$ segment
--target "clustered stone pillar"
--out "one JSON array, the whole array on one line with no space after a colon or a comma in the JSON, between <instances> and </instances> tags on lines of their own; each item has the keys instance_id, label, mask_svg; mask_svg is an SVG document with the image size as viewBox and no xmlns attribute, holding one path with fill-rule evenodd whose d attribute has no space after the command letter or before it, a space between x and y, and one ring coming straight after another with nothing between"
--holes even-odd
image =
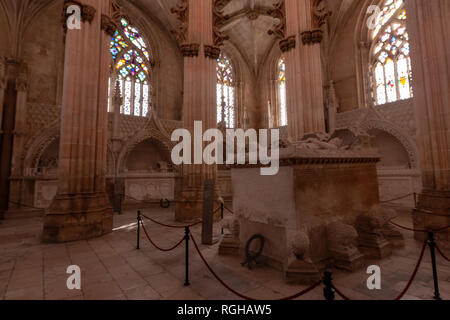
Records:
<instances>
[{"instance_id":1,"label":"clustered stone pillar","mask_svg":"<svg viewBox=\"0 0 450 320\"><path fill-rule=\"evenodd\" d=\"M418 199L417 207L414 211L414 221L415 227L421 229L426 228L437 229L450 225L450 69L450 36L450 2L446 0L411 0L407 1L408 25L411 47L411 53L414 84L414 103L418 128L418 136L421 159L423 190ZM450 231L440 232L436 237L448 240ZM416 233L417 238L422 238L427 235Z\"/></svg>"},{"instance_id":2,"label":"clustered stone pillar","mask_svg":"<svg viewBox=\"0 0 450 320\"><path fill-rule=\"evenodd\" d=\"M82 7L82 22L81 29L68 29L65 41L65 72L64 76L59 163L59 178L58 193L45 215L43 241L60 242L91 238L111 232L112 228L113 212L105 190L106 157L107 143L107 112L108 90L109 64L110 60L108 56L109 38L102 30L102 16L110 14L110 7L109 0L83 0ZM70 5L71 1L66 1L66 5Z\"/></svg>"},{"instance_id":3,"label":"clustered stone pillar","mask_svg":"<svg viewBox=\"0 0 450 320\"><path fill-rule=\"evenodd\" d=\"M14 123L13 140L11 164L10 189L9 196L10 201L8 211L10 211L15 208L21 208L24 203L22 188L24 188L24 180L21 178L23 174L22 161L22 152L24 148L26 135L25 136L26 128L27 106L28 84L27 65L22 62L19 69L19 73L17 79L15 80L16 90L16 106Z\"/></svg>"},{"instance_id":4,"label":"clustered stone pillar","mask_svg":"<svg viewBox=\"0 0 450 320\"><path fill-rule=\"evenodd\" d=\"M0 56L0 130L2 125L3 119L3 110L4 96L6 88L7 83L6 74L6 70L5 61L7 60ZM1 136L1 131L0 134Z\"/></svg>"},{"instance_id":5,"label":"clustered stone pillar","mask_svg":"<svg viewBox=\"0 0 450 320\"><path fill-rule=\"evenodd\" d=\"M221 50L214 44L213 27L213 16L214 0L190 0L184 2L184 23L186 28L181 49L184 59L184 89L183 112L183 127L189 131L194 138L194 121L202 121L202 130L201 134L211 128L216 128L216 71L217 59ZM216 166L203 164L183 164L182 188L180 200L176 206L176 220L181 221L193 220L202 216L203 198L203 190L204 180L216 178ZM192 154L192 163L194 163L194 148Z\"/></svg>"},{"instance_id":6,"label":"clustered stone pillar","mask_svg":"<svg viewBox=\"0 0 450 320\"><path fill-rule=\"evenodd\" d=\"M292 141L298 141L307 133L325 132L325 124L323 90L321 52L320 42L322 41L323 33L319 28L319 25L314 15L314 7L318 1L316 0L285 0L285 19L286 23L285 32L286 38L280 42L280 47L284 53L286 64L286 76L287 80L286 85L289 139Z\"/></svg>"},{"instance_id":7,"label":"clustered stone pillar","mask_svg":"<svg viewBox=\"0 0 450 320\"><path fill-rule=\"evenodd\" d=\"M0 153L0 219L3 219L6 211L10 209L10 182L13 152L13 144L15 139L16 113L17 103L23 102L23 96L17 91L20 72L24 65L21 61L14 58L6 58L1 72L3 76L0 80L2 88L2 100L0 130L1 128L0 137L1 138L0 145L1 146Z\"/></svg>"}]
</instances>

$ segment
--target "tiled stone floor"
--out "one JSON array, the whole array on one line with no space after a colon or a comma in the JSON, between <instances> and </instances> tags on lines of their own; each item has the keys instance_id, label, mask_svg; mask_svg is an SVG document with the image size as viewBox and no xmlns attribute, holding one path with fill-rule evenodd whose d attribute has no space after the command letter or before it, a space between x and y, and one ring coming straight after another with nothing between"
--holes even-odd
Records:
<instances>
[{"instance_id":1,"label":"tiled stone floor","mask_svg":"<svg viewBox=\"0 0 450 320\"><path fill-rule=\"evenodd\" d=\"M169 253L156 251L142 236L141 250L135 250L136 234L135 211L129 211L122 215L115 217L115 228L114 232L101 238L64 244L41 244L40 239L42 227L42 218L38 217L0 221L0 299L170 299L183 300L206 299L220 299L231 300L237 298L214 279L191 246L190 263L191 287L184 287L184 245ZM392 257L379 261L366 261L366 265L379 264L382 270L382 291L369 291L366 286L367 275L364 270L352 274L334 269L335 285L353 299L393 299L403 289L413 270L420 251L421 244L413 240L411 233L405 232L406 248L395 250ZM260 267L252 271L240 266L240 258L217 256L218 247L214 246L202 246L202 252L219 275L236 290L257 299L275 299L290 295L299 291L305 287L286 285L283 281L281 273L267 267ZM404 299L432 299L433 290L429 251L427 250L424 260L415 280ZM153 239L162 246L167 247L177 242L183 235L183 230L169 229L147 222L146 225ZM442 299L450 299L450 264L438 256L438 267ZM82 289L70 291L66 286L67 277L66 268L74 264L80 266L82 271ZM171 222L173 211L160 209L146 209L145 213L162 221ZM323 299L321 287L299 299ZM397 221L411 225L410 217L403 216ZM200 240L200 227L194 227L193 234ZM215 225L217 233L220 226Z\"/></svg>"}]
</instances>

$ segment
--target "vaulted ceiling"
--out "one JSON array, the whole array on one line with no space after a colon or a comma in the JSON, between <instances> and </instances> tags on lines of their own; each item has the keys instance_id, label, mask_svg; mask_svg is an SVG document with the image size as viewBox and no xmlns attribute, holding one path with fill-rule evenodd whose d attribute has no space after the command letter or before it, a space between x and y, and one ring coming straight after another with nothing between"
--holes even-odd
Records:
<instances>
[{"instance_id":1,"label":"vaulted ceiling","mask_svg":"<svg viewBox=\"0 0 450 320\"><path fill-rule=\"evenodd\" d=\"M276 41L275 37L268 34L268 31L280 22L268 14L268 10L272 8L275 0L230 0L225 2L226 4L223 10L226 22L222 28L223 32L230 37L230 41L237 49L240 53L250 69L256 74L258 72L258 68L265 59L272 48ZM168 32L176 28L177 22L175 16L170 13L170 9L180 3L180 0L128 0L130 2L143 11L151 15L156 19L166 28ZM325 0L329 9L333 12L331 22L336 24L341 23L348 9L354 4L356 0Z\"/></svg>"},{"instance_id":2,"label":"vaulted ceiling","mask_svg":"<svg viewBox=\"0 0 450 320\"><path fill-rule=\"evenodd\" d=\"M269 30L273 28L279 21L268 14L268 10L272 8L275 0L225 0L223 11L226 21L222 28L223 32L230 37L230 41L240 53L250 69L257 75L259 65L260 66L272 48L276 41L275 37L268 34ZM145 14L152 17L169 33L177 27L176 16L169 11L182 0L118 0L120 1L135 6ZM27 17L33 17L32 12L38 10L55 0L42 0L38 1L28 0L0 0L0 5L8 15L8 22L13 32L19 32L28 22ZM357 0L324 0L333 14L330 21L331 28L335 30L338 25L344 21L348 11ZM13 46L18 46L20 42L16 43L13 42Z\"/></svg>"}]
</instances>

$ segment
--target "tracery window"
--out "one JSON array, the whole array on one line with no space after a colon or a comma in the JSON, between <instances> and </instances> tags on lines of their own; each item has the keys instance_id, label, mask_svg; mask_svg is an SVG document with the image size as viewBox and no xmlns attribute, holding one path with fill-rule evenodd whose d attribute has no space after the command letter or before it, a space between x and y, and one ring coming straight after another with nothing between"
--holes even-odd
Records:
<instances>
[{"instance_id":1,"label":"tracery window","mask_svg":"<svg viewBox=\"0 0 450 320\"><path fill-rule=\"evenodd\" d=\"M375 103L380 105L410 98L414 95L413 94L411 83L412 77L409 39L406 27L406 21L407 17L403 0L387 0L384 5L376 27L372 32L372 36L373 44L371 50L371 56L372 92Z\"/></svg>"},{"instance_id":2,"label":"tracery window","mask_svg":"<svg viewBox=\"0 0 450 320\"><path fill-rule=\"evenodd\" d=\"M137 29L131 25L125 18L121 18L121 28L117 30L111 40L110 47L110 51L114 62L113 71L109 83L109 88L110 98L113 94L115 89L116 83L119 85L123 102L121 108L120 113L128 115L141 116L146 117L151 107L151 95L150 72L151 67L150 60L150 56L147 45ZM108 111L112 112L111 99L109 99Z\"/></svg>"},{"instance_id":3,"label":"tracery window","mask_svg":"<svg viewBox=\"0 0 450 320\"><path fill-rule=\"evenodd\" d=\"M282 126L286 126L288 125L287 114L286 91L286 65L284 57L281 57L278 63L278 92L279 102L278 100L279 106L279 125Z\"/></svg>"},{"instance_id":4,"label":"tracery window","mask_svg":"<svg viewBox=\"0 0 450 320\"><path fill-rule=\"evenodd\" d=\"M235 128L235 119L236 87L234 71L233 66L231 60L224 54L222 52L217 61L217 122L220 123L223 121L225 122L227 128Z\"/></svg>"}]
</instances>

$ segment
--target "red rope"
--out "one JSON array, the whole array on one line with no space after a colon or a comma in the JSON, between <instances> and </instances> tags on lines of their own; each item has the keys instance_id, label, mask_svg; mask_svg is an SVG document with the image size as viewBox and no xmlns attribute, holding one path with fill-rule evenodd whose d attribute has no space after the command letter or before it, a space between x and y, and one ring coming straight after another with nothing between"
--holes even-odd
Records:
<instances>
[{"instance_id":1,"label":"red rope","mask_svg":"<svg viewBox=\"0 0 450 320\"><path fill-rule=\"evenodd\" d=\"M401 200L408 197L413 196L414 196L414 193L410 193L412 194L409 194L396 198L388 200L380 201L380 203L387 203L399 200Z\"/></svg>"},{"instance_id":2,"label":"red rope","mask_svg":"<svg viewBox=\"0 0 450 320\"><path fill-rule=\"evenodd\" d=\"M234 214L234 212L227 207L225 205L224 208L232 214Z\"/></svg>"},{"instance_id":3,"label":"red rope","mask_svg":"<svg viewBox=\"0 0 450 320\"><path fill-rule=\"evenodd\" d=\"M322 283L322 281L318 281L318 282L309 287L298 293L292 296L280 299L278 300L283 300L283 301L296 299L297 298L311 291L317 287Z\"/></svg>"},{"instance_id":4,"label":"red rope","mask_svg":"<svg viewBox=\"0 0 450 320\"><path fill-rule=\"evenodd\" d=\"M420 254L419 259L413 272L406 286L401 293L397 296L395 300L400 300L406 293L410 287L416 276L419 268L423 259L423 258L427 243L427 241L424 241L422 249ZM333 287L336 292L342 299L347 300L352 300L337 288L333 285Z\"/></svg>"},{"instance_id":5,"label":"red rope","mask_svg":"<svg viewBox=\"0 0 450 320\"><path fill-rule=\"evenodd\" d=\"M164 252L168 252L173 250L177 248L177 247L181 245L181 244L185 239L184 235L183 238L174 246L168 249L166 249L162 248L155 244L149 236L147 231L145 227L143 222L141 220L141 225L144 231L147 238L152 245L157 249Z\"/></svg>"},{"instance_id":6,"label":"red rope","mask_svg":"<svg viewBox=\"0 0 450 320\"><path fill-rule=\"evenodd\" d=\"M395 300L401 300L408 290L415 278L424 256L425 251L427 243L427 240L425 240L420 254L419 259L413 272L406 286L401 293L397 296Z\"/></svg>"},{"instance_id":7,"label":"red rope","mask_svg":"<svg viewBox=\"0 0 450 320\"><path fill-rule=\"evenodd\" d=\"M350 298L345 295L338 289L333 285L332 286L333 288L339 296L343 299L348 301L351 300Z\"/></svg>"},{"instance_id":8,"label":"red rope","mask_svg":"<svg viewBox=\"0 0 450 320\"><path fill-rule=\"evenodd\" d=\"M170 225L159 222L153 219L142 214L141 215L141 216L161 226L172 228L176 228L183 229L187 227L192 227L197 225L201 223L203 222L201 221L199 221L190 225L181 225L183 226Z\"/></svg>"},{"instance_id":9,"label":"red rope","mask_svg":"<svg viewBox=\"0 0 450 320\"><path fill-rule=\"evenodd\" d=\"M256 300L256 299L246 296L238 292L225 283L215 272L205 259L201 252L193 235L191 233L191 238L198 253L205 265L216 279L218 281L227 289L239 297L246 300ZM299 297L305 294L314 289L322 283L323 282L319 281L308 288L292 296L280 299L278 300L291 300Z\"/></svg>"},{"instance_id":10,"label":"red rope","mask_svg":"<svg viewBox=\"0 0 450 320\"><path fill-rule=\"evenodd\" d=\"M406 227L403 226L396 223L391 220L388 222L392 224L395 226L408 231L419 232L427 233L430 232L438 233L443 231L449 228L450 226L447 226L443 228L434 230L429 230L417 229Z\"/></svg>"},{"instance_id":11,"label":"red rope","mask_svg":"<svg viewBox=\"0 0 450 320\"><path fill-rule=\"evenodd\" d=\"M438 246L436 245L435 247L438 252L446 261L450 262L450 259L446 256L444 254Z\"/></svg>"}]
</instances>

